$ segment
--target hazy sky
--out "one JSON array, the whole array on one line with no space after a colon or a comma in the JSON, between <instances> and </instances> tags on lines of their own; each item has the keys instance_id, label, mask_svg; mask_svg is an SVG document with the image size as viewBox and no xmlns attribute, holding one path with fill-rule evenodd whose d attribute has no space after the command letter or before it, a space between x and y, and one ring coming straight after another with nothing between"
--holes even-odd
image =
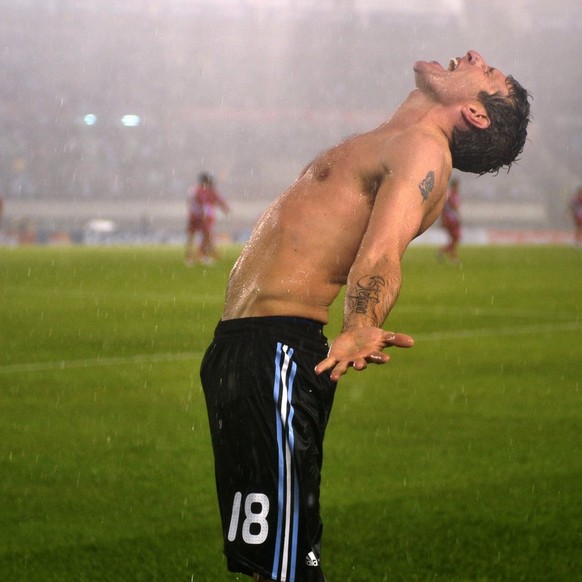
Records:
<instances>
[{"instance_id":1,"label":"hazy sky","mask_svg":"<svg viewBox=\"0 0 582 582\"><path fill-rule=\"evenodd\" d=\"M4 15L0 25L0 63L4 76L0 94L0 145L3 151L0 185L7 198L92 200L104 198L181 200L189 183L204 169L212 171L230 198L267 200L277 195L315 154L350 134L371 128L385 120L413 86L412 63L419 59L436 59L443 63L471 48L478 49L491 64L516 77L534 96L530 139L520 163L500 178L462 176L466 195L485 199L545 201L557 217L570 191L582 180L582 117L579 112L582 69L577 62L582 51L582 4L576 0L405 0L98 0L22 0L16 9L13 1L0 0ZM120 126L123 115L139 115L142 125L132 130ZM89 129L82 120L95 115L95 124Z\"/></svg>"}]
</instances>

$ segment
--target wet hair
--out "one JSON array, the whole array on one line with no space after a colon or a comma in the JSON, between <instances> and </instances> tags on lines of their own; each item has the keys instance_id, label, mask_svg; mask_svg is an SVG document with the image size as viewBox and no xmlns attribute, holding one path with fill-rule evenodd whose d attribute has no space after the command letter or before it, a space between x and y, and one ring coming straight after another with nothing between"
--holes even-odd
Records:
<instances>
[{"instance_id":1,"label":"wet hair","mask_svg":"<svg viewBox=\"0 0 582 582\"><path fill-rule=\"evenodd\" d=\"M199 174L198 179L200 184L205 185L212 186L213 184L213 179L211 175L207 173L204 172Z\"/></svg>"},{"instance_id":2,"label":"wet hair","mask_svg":"<svg viewBox=\"0 0 582 582\"><path fill-rule=\"evenodd\" d=\"M517 160L523 150L527 135L527 126L530 120L530 111L529 94L512 76L508 76L506 81L509 89L508 97L498 92L493 94L483 91L479 93L478 98L485 108L490 120L489 128L483 129L472 127L465 129L455 128L452 135L451 148L453 167L461 171L474 173L480 175L488 173L497 173L504 165L509 170L513 162Z\"/></svg>"}]
</instances>

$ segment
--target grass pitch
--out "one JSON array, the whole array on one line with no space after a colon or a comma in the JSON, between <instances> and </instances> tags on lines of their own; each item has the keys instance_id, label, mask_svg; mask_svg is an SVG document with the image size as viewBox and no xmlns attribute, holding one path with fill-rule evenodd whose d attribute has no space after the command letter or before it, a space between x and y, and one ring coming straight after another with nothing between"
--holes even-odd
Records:
<instances>
[{"instance_id":1,"label":"grass pitch","mask_svg":"<svg viewBox=\"0 0 582 582\"><path fill-rule=\"evenodd\" d=\"M582 506L581 416L582 408L582 253L566 247L462 247L463 267L436 263L433 248L413 246L405 256L402 296L385 327L414 335L417 345L411 350L395 350L389 364L357 373L352 370L340 383L326 441L322 491L324 568L330 582L546 580L581 580ZM215 266L184 268L180 248L0 248L0 579L10 581L178 580L207 582L237 580L224 568L209 435L197 368L220 314L226 278L238 251L231 248ZM337 335L342 308L335 305L327 335Z\"/></svg>"}]
</instances>

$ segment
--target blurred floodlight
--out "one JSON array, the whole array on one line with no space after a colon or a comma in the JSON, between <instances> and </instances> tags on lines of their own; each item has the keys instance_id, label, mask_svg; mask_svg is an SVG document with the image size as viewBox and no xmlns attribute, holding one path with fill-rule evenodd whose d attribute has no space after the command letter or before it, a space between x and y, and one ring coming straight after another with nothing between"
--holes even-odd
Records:
<instances>
[{"instance_id":1,"label":"blurred floodlight","mask_svg":"<svg viewBox=\"0 0 582 582\"><path fill-rule=\"evenodd\" d=\"M110 233L115 231L117 227L116 223L114 221L106 219L92 219L85 224L85 229L91 232L98 233Z\"/></svg>"},{"instance_id":2,"label":"blurred floodlight","mask_svg":"<svg viewBox=\"0 0 582 582\"><path fill-rule=\"evenodd\" d=\"M83 119L86 126L92 126L96 124L97 120L97 119L96 115L92 114L86 114Z\"/></svg>"},{"instance_id":3,"label":"blurred floodlight","mask_svg":"<svg viewBox=\"0 0 582 582\"><path fill-rule=\"evenodd\" d=\"M141 121L141 119L139 115L131 114L126 114L121 118L121 122L123 126L128 127L136 127L140 125Z\"/></svg>"}]
</instances>

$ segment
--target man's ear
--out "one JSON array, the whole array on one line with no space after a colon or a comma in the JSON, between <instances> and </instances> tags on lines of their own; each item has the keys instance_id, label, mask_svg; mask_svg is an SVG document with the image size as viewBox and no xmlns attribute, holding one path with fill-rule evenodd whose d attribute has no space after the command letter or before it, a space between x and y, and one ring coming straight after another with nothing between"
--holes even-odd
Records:
<instances>
[{"instance_id":1,"label":"man's ear","mask_svg":"<svg viewBox=\"0 0 582 582\"><path fill-rule=\"evenodd\" d=\"M467 124L468 124L479 129L487 129L491 123L485 107L479 102L473 102L462 107L461 113Z\"/></svg>"}]
</instances>

